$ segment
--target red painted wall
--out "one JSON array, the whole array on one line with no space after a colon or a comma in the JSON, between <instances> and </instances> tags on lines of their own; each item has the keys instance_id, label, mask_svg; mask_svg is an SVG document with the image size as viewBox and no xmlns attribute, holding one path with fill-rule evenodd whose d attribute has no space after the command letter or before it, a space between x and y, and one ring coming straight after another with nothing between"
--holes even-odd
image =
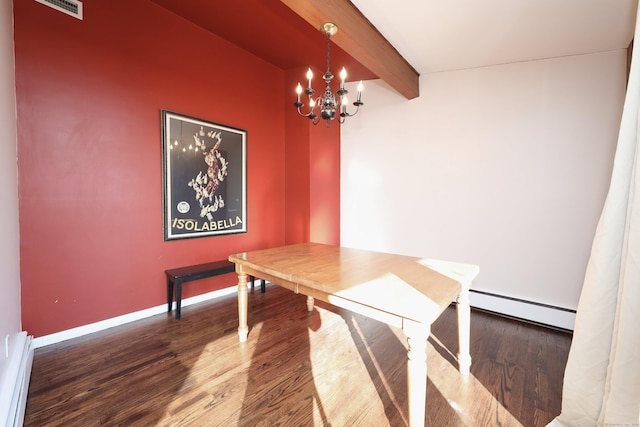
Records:
<instances>
[{"instance_id":1,"label":"red painted wall","mask_svg":"<svg viewBox=\"0 0 640 427\"><path fill-rule=\"evenodd\" d=\"M306 73L306 68L288 70L285 74L285 92L286 96L285 105L285 131L286 157L285 161L286 187L285 214L286 218L285 233L286 244L292 244L310 241L310 190L309 157L310 149L309 145L310 129L310 120L299 116L293 104L296 99L295 87L297 83Z\"/></svg>"},{"instance_id":2,"label":"red painted wall","mask_svg":"<svg viewBox=\"0 0 640 427\"><path fill-rule=\"evenodd\" d=\"M329 129L324 123L320 123L311 130L309 140L309 158L310 166L309 170L310 182L309 196L310 200L310 240L315 242L340 245L340 218L339 214L340 206L340 126L337 119L330 123Z\"/></svg>"},{"instance_id":3,"label":"red painted wall","mask_svg":"<svg viewBox=\"0 0 640 427\"><path fill-rule=\"evenodd\" d=\"M301 215L309 220L309 194L301 187L285 198L285 158L292 161L284 149L290 133L285 132L285 110L261 102L272 99L274 93L288 94L283 71L145 0L134 1L118 0L84 2L84 21L73 18L33 1L14 1L17 94L22 303L23 328L37 337L166 303L164 269L225 258L231 253L284 244L286 231L299 220L284 208L303 204ZM162 226L161 108L248 130L248 231L244 234L164 242ZM234 274L187 284L183 298L234 284Z\"/></svg>"},{"instance_id":4,"label":"red painted wall","mask_svg":"<svg viewBox=\"0 0 640 427\"><path fill-rule=\"evenodd\" d=\"M299 81L304 83L307 67L289 70L285 74L285 90L286 180L286 243L290 244L309 241L339 245L340 233L340 126L336 120L327 128L324 121L314 126L310 120L299 115L293 105L296 99L295 87ZM317 91L321 81L318 77L314 83ZM315 75L319 76L323 73L315 69ZM306 105L301 111L308 112Z\"/></svg>"}]
</instances>

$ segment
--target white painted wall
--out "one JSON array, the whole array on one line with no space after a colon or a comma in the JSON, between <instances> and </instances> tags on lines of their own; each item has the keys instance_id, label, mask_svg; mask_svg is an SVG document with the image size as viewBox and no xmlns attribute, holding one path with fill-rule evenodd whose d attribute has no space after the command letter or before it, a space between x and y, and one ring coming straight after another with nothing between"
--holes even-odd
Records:
<instances>
[{"instance_id":1,"label":"white painted wall","mask_svg":"<svg viewBox=\"0 0 640 427\"><path fill-rule=\"evenodd\" d=\"M473 287L487 292L570 309L576 309L594 232L609 184L625 90L626 50L606 52L431 74L420 78L421 97L408 101L380 81L366 82L361 113L341 125L341 245L478 264L481 271Z\"/></svg>"},{"instance_id":2,"label":"white painted wall","mask_svg":"<svg viewBox=\"0 0 640 427\"><path fill-rule=\"evenodd\" d=\"M13 1L1 1L0 6L0 164L0 231L0 271L2 271L2 280L0 280L0 318L0 348L4 349L6 335L19 332L21 328L20 311L19 233L18 202L17 149L16 110L13 35Z\"/></svg>"},{"instance_id":3,"label":"white painted wall","mask_svg":"<svg viewBox=\"0 0 640 427\"><path fill-rule=\"evenodd\" d=\"M20 274L19 239L17 141L14 55L13 42L13 1L0 1L0 201L0 270L3 276L0 285L0 425L21 425L26 403L26 396L33 355L31 341L21 329Z\"/></svg>"}]
</instances>

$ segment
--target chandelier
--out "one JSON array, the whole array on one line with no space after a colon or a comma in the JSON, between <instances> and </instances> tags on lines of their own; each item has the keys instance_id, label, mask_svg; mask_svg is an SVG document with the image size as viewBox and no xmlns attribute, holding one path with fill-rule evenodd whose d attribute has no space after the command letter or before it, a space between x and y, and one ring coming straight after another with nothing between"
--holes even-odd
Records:
<instances>
[{"instance_id":1,"label":"chandelier","mask_svg":"<svg viewBox=\"0 0 640 427\"><path fill-rule=\"evenodd\" d=\"M362 105L361 96L363 86L361 80L358 86L357 98L353 104L356 108L354 113L347 112L348 102L347 96L348 92L344 87L347 72L343 66L340 75L341 81L339 90L333 93L330 85L331 81L334 77L330 70L330 38L337 33L338 29L336 25L332 23L326 23L319 29L326 33L327 43L326 57L327 67L323 78L325 82L325 89L321 96L314 98L315 91L312 87L313 71L309 68L306 75L308 82L308 86L304 91L299 81L296 90L297 96L297 100L294 105L301 116L308 117L314 125L317 125L321 119L326 120L327 127L330 127L330 122L338 117L340 123L344 123L346 117L350 117L356 115ZM300 97L303 92L307 95L309 110L306 114L300 110L305 105L301 102Z\"/></svg>"}]
</instances>

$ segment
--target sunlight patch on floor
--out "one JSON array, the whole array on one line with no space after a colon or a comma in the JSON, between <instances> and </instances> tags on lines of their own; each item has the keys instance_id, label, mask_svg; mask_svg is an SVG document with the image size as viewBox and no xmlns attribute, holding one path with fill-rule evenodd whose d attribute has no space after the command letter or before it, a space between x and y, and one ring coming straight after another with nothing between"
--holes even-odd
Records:
<instances>
[{"instance_id":1,"label":"sunlight patch on floor","mask_svg":"<svg viewBox=\"0 0 640 427\"><path fill-rule=\"evenodd\" d=\"M479 421L487 425L496 425L516 427L523 425L486 389L484 385L471 374L464 376L459 373L457 363L453 364L450 362L454 355L432 334L428 347L428 381L437 388L440 393L467 426L477 426ZM440 350L445 352L446 358L435 348L432 342L436 343Z\"/></svg>"},{"instance_id":2,"label":"sunlight patch on floor","mask_svg":"<svg viewBox=\"0 0 640 427\"><path fill-rule=\"evenodd\" d=\"M344 319L330 312L320 311L324 328L331 327L337 340L332 348L327 348L326 341L323 346L314 346L313 332L310 330L311 357L314 380L316 384L319 413L323 411L327 418L318 417L319 422L315 425L346 425L354 422L354 418L345 418L349 414L363 412L363 408L348 408L348 402L331 400L336 393L332 391L337 382L345 383L344 376L353 374L353 378L368 378L370 379L357 385L360 392L370 396L366 419L364 415L357 418L357 423L375 422L375 425L389 425L381 394L385 394L386 406L393 405L399 413L399 417L408 425L406 397L406 390L394 389L388 382L374 354L370 349L370 341L361 330L355 317ZM432 334L428 346L428 377L429 387L435 387L455 413L456 420L449 420L454 425L474 427L480 422L484 425L500 425L512 427L523 426L473 375L465 376L459 374L455 356ZM398 350L405 352L407 348L407 340L401 329L389 327L400 343ZM331 362L333 352L339 352L341 360L351 360L348 366L334 366ZM365 365L363 358L369 359L369 370L374 372L374 376L379 377L377 390ZM427 420L429 417L429 404L427 400ZM363 343L358 350L357 342Z\"/></svg>"},{"instance_id":3,"label":"sunlight patch on floor","mask_svg":"<svg viewBox=\"0 0 640 427\"><path fill-rule=\"evenodd\" d=\"M238 420L236 416L242 412L243 400L237 398L239 388L242 395L246 389L249 381L248 375L258 340L263 324L261 322L251 326L250 335L255 338L243 343L239 343L237 332L206 344L199 357L193 364L187 377L182 384L180 391L180 398L168 404L164 417L161 421L167 421L167 425L175 425L174 415L184 412L182 408L186 401L198 400L202 406L211 406L224 405L224 413L237 415L225 421L216 419L216 423L225 423L229 425L237 425ZM241 366L233 370L222 371L208 382L204 388L201 382L210 368L211 359L217 357L216 352L223 352L227 358L230 351L235 353L233 357L242 362ZM191 414L180 420L180 425L210 425L212 420L190 419ZM244 372L242 380L238 388L239 372ZM220 340L227 341L229 345L220 345ZM234 388L228 388L230 383L234 384ZM201 412L200 416L206 416L206 412Z\"/></svg>"},{"instance_id":4,"label":"sunlight patch on floor","mask_svg":"<svg viewBox=\"0 0 640 427\"><path fill-rule=\"evenodd\" d=\"M379 426L390 425L386 421L385 410L376 390L376 386L370 378L367 368L363 362L360 351L352 335L360 332L340 316L330 312L316 309L314 315L319 316L321 320L323 329L331 328L331 335L337 339L331 346L326 346L326 338L317 338L313 330L309 330L310 352L310 357L316 392L314 400L314 424L318 426L331 425L374 425ZM358 393L358 399L344 398L351 393ZM359 379L357 385L349 381L349 377ZM367 408L362 407L362 401L367 401ZM362 396L371 396L364 400ZM341 388L338 393L335 388Z\"/></svg>"}]
</instances>

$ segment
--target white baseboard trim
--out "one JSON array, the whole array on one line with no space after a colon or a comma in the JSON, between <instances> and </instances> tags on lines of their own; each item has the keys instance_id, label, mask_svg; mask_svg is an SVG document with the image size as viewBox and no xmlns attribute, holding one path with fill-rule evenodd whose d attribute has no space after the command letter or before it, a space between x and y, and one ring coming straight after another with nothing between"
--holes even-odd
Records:
<instances>
[{"instance_id":1,"label":"white baseboard trim","mask_svg":"<svg viewBox=\"0 0 640 427\"><path fill-rule=\"evenodd\" d=\"M493 294L471 289L470 302L471 306L477 308L517 319L535 323L565 330L573 331L574 327L576 312L573 310L525 300Z\"/></svg>"},{"instance_id":2,"label":"white baseboard trim","mask_svg":"<svg viewBox=\"0 0 640 427\"><path fill-rule=\"evenodd\" d=\"M110 328L159 314L167 312L167 304L161 305L123 315L86 325L66 330L34 339L34 347L38 348L53 344ZM191 305L232 294L237 292L237 286L235 285L230 287L183 299L181 303L182 308ZM175 310L176 306L175 300L171 309Z\"/></svg>"},{"instance_id":3,"label":"white baseboard trim","mask_svg":"<svg viewBox=\"0 0 640 427\"><path fill-rule=\"evenodd\" d=\"M23 426L25 410L34 351L33 344L33 337L29 336L24 331L12 335L8 335L5 352L0 357L2 359L0 363L0 425L19 427Z\"/></svg>"},{"instance_id":4,"label":"white baseboard trim","mask_svg":"<svg viewBox=\"0 0 640 427\"><path fill-rule=\"evenodd\" d=\"M523 320L567 330L574 331L575 311L543 304L472 290L471 295L471 306L480 309ZM161 305L67 330L33 339L33 348L38 348L53 344L131 322L162 313L166 313L167 305ZM234 286L183 299L181 306L184 307L206 301L236 293L238 288ZM171 309L175 310L175 300Z\"/></svg>"}]
</instances>

